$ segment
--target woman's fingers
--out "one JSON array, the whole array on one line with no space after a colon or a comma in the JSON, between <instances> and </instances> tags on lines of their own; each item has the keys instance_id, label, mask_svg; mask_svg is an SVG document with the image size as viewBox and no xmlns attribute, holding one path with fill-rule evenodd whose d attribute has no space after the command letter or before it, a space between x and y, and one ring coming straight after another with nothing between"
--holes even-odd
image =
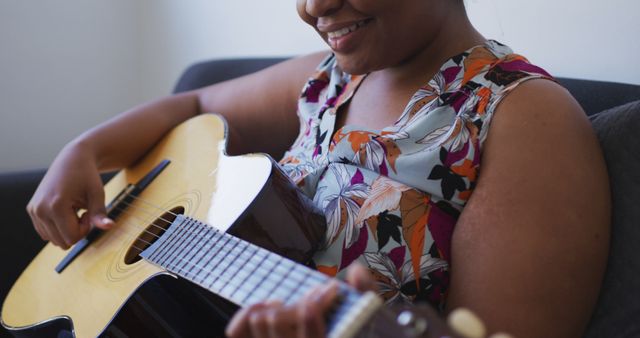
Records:
<instances>
[{"instance_id":1,"label":"woman's fingers","mask_svg":"<svg viewBox=\"0 0 640 338\"><path fill-rule=\"evenodd\" d=\"M251 336L251 330L249 322L249 318L257 311L267 306L265 303L259 303L243 308L236 313L230 322L227 326L225 333L228 337L232 338L237 337L247 337Z\"/></svg>"},{"instance_id":2,"label":"woman's fingers","mask_svg":"<svg viewBox=\"0 0 640 338\"><path fill-rule=\"evenodd\" d=\"M95 180L89 185L87 198L88 204L86 215L87 213L92 225L103 230L107 230L115 225L114 221L108 218L107 215L105 205L105 195L102 183L99 177L95 177Z\"/></svg>"},{"instance_id":3,"label":"woman's fingers","mask_svg":"<svg viewBox=\"0 0 640 338\"><path fill-rule=\"evenodd\" d=\"M293 305L286 306L279 302L273 301L254 305L241 310L236 314L228 326L226 332L229 337L283 337L295 337L299 338L304 337L318 338L326 336L325 317L335 303L339 293L340 287L339 283L334 280L327 284L314 289L309 292ZM349 269L347 279L349 283L361 291L375 290L375 282L367 269L360 265L356 265Z\"/></svg>"},{"instance_id":4,"label":"woman's fingers","mask_svg":"<svg viewBox=\"0 0 640 338\"><path fill-rule=\"evenodd\" d=\"M54 223L53 220L45 215L38 218L39 222L46 233L48 238L53 244L62 248L63 249L67 249L68 247L66 243Z\"/></svg>"},{"instance_id":5,"label":"woman's fingers","mask_svg":"<svg viewBox=\"0 0 640 338\"><path fill-rule=\"evenodd\" d=\"M62 238L66 247L71 246L81 238L82 233L77 215L70 206L67 206L62 204L51 211L51 219L53 222L55 227Z\"/></svg>"},{"instance_id":6,"label":"woman's fingers","mask_svg":"<svg viewBox=\"0 0 640 338\"><path fill-rule=\"evenodd\" d=\"M372 291L377 291L377 286L374 279L373 279L369 270L362 265L358 263L354 263L349 267L347 271L347 275L346 279L349 284L361 292Z\"/></svg>"},{"instance_id":7,"label":"woman's fingers","mask_svg":"<svg viewBox=\"0 0 640 338\"><path fill-rule=\"evenodd\" d=\"M329 283L318 288L315 288L305 295L302 300L296 303L298 316L299 328L299 337L325 337L325 315L335 303L339 289L339 283L334 280Z\"/></svg>"},{"instance_id":8,"label":"woman's fingers","mask_svg":"<svg viewBox=\"0 0 640 338\"><path fill-rule=\"evenodd\" d=\"M50 239L48 234L41 223L41 222L37 217L31 207L32 206L28 206L27 208L27 212L31 220L34 227L41 238L41 239L45 241L49 241Z\"/></svg>"},{"instance_id":9,"label":"woman's fingers","mask_svg":"<svg viewBox=\"0 0 640 338\"><path fill-rule=\"evenodd\" d=\"M252 333L254 333L254 337L284 338L297 336L297 325L294 308L289 306L284 306L280 301L272 301L267 303L267 307L263 308L259 315L260 316L259 325L252 326Z\"/></svg>"},{"instance_id":10,"label":"woman's fingers","mask_svg":"<svg viewBox=\"0 0 640 338\"><path fill-rule=\"evenodd\" d=\"M245 308L239 311L233 318L227 327L226 331L226 335L231 338L240 337L269 338L280 337L284 338L289 337L296 337L296 322L295 311L293 308L284 306L281 302L271 301L272 302L259 303Z\"/></svg>"},{"instance_id":11,"label":"woman's fingers","mask_svg":"<svg viewBox=\"0 0 640 338\"><path fill-rule=\"evenodd\" d=\"M320 308L318 308L317 303L312 301L301 301L297 307L297 317L299 325L298 336L299 338L306 337L324 337L325 329L324 314Z\"/></svg>"},{"instance_id":12,"label":"woman's fingers","mask_svg":"<svg viewBox=\"0 0 640 338\"><path fill-rule=\"evenodd\" d=\"M272 301L253 305L239 311L233 318L226 329L226 334L230 337L285 338L318 337L325 337L325 315L335 303L339 289L339 284L334 281L326 285L314 289L293 305L285 305L277 301Z\"/></svg>"},{"instance_id":13,"label":"woman's fingers","mask_svg":"<svg viewBox=\"0 0 640 338\"><path fill-rule=\"evenodd\" d=\"M65 148L56 158L43 178L30 201L27 210L38 233L44 240L50 240L53 244L66 249L87 234L90 229L90 223L105 230L115 224L106 217L103 188L93 155L84 148ZM89 210L90 219L80 219L76 213L80 208Z\"/></svg>"}]
</instances>

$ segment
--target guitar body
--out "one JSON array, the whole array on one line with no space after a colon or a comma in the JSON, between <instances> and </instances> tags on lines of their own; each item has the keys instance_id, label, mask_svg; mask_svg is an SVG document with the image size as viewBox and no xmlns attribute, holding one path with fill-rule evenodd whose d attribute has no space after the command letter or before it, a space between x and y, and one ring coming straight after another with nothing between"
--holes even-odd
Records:
<instances>
[{"instance_id":1,"label":"guitar body","mask_svg":"<svg viewBox=\"0 0 640 338\"><path fill-rule=\"evenodd\" d=\"M145 282L170 273L137 257L143 244L153 240L146 232L154 230L154 225L171 215L171 211L205 221L219 229L300 262L307 261L324 232L323 219L316 215L310 203L297 191L269 157L257 154L234 157L225 156L226 130L224 120L214 115L201 115L182 124L172 131L141 160L133 166L120 172L105 187L106 201L112 200L129 184L141 179L163 160L171 160L169 164L137 198L128 205L120 205L124 210L116 219L116 226L103 234L59 273L54 269L69 252L48 244L35 258L15 283L4 302L2 309L2 325L17 335L27 335L31 332L63 332L67 330L77 337L94 337L102 334L126 303Z\"/></svg>"}]
</instances>

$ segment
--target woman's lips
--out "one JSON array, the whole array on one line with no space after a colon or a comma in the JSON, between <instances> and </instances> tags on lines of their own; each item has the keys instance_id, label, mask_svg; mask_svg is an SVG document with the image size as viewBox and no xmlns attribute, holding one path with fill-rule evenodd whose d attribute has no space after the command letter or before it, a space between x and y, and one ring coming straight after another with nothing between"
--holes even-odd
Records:
<instances>
[{"instance_id":1,"label":"woman's lips","mask_svg":"<svg viewBox=\"0 0 640 338\"><path fill-rule=\"evenodd\" d=\"M329 44L333 50L338 52L347 50L353 44L357 37L358 33L362 27L366 26L371 20L369 19L363 19L365 20L358 21L348 26L326 32Z\"/></svg>"}]
</instances>

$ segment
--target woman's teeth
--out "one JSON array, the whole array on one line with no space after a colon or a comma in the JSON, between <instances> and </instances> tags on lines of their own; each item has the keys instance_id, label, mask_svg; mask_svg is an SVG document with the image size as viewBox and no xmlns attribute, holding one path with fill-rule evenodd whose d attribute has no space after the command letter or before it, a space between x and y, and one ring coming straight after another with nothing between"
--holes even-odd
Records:
<instances>
[{"instance_id":1,"label":"woman's teeth","mask_svg":"<svg viewBox=\"0 0 640 338\"><path fill-rule=\"evenodd\" d=\"M365 20L358 22L348 27L343 28L339 30L326 33L328 34L328 38L332 39L336 39L355 31L366 24L366 20Z\"/></svg>"}]
</instances>

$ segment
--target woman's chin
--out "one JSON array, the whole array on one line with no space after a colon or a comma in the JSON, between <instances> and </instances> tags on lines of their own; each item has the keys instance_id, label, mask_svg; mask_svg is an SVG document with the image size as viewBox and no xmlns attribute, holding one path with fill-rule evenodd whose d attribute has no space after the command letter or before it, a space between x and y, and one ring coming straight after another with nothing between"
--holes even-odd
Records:
<instances>
[{"instance_id":1,"label":"woman's chin","mask_svg":"<svg viewBox=\"0 0 640 338\"><path fill-rule=\"evenodd\" d=\"M348 74L355 75L361 75L369 73L374 70L367 62L363 62L363 60L355 57L349 56L342 56L336 53L337 62L339 66L342 71Z\"/></svg>"}]
</instances>

